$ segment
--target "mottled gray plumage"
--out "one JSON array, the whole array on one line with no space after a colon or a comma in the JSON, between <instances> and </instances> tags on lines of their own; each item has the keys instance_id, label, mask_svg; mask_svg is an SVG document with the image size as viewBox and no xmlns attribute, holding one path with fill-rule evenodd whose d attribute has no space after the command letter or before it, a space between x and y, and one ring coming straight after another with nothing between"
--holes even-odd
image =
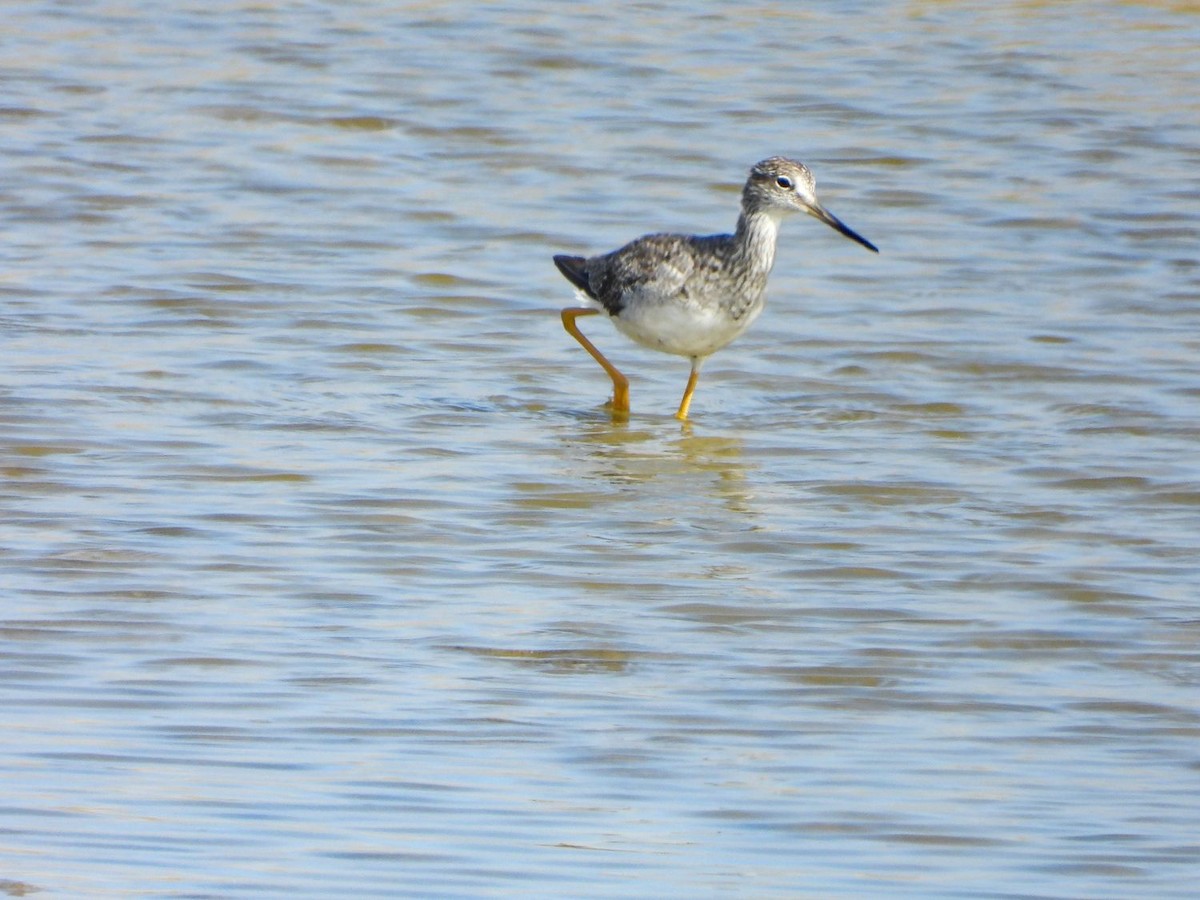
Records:
<instances>
[{"instance_id":1,"label":"mottled gray plumage","mask_svg":"<svg viewBox=\"0 0 1200 900\"><path fill-rule=\"evenodd\" d=\"M782 218L792 212L806 212L875 252L877 248L824 209L816 198L814 178L802 163L776 156L753 166L742 193L742 206L735 233L705 236L656 234L641 237L613 252L588 258L560 255L553 258L561 273L578 288L587 305L606 311L620 331L642 345L692 359L693 378L704 358L739 336L758 316L765 302L767 280L774 263L777 235ZM685 418L690 389L679 412Z\"/></svg>"},{"instance_id":2,"label":"mottled gray plumage","mask_svg":"<svg viewBox=\"0 0 1200 900\"><path fill-rule=\"evenodd\" d=\"M610 315L619 316L632 296L646 295L659 301L684 303L710 297L727 302L734 318L740 318L765 290L767 272L761 262L752 258L738 259L748 247L734 235L723 234L707 236L654 234L644 236L611 253L589 258L556 256L555 261L570 280L590 297L598 301Z\"/></svg>"}]
</instances>

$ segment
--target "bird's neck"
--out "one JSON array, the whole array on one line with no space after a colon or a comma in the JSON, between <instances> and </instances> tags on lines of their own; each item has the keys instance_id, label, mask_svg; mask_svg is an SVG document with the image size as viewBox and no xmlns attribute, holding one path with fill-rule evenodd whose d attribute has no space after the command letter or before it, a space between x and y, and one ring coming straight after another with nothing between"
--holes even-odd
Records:
<instances>
[{"instance_id":1,"label":"bird's neck","mask_svg":"<svg viewBox=\"0 0 1200 900\"><path fill-rule=\"evenodd\" d=\"M781 220L781 216L774 211L750 210L743 211L738 220L737 227L734 237L737 255L750 267L765 274L770 272L774 264L775 250Z\"/></svg>"}]
</instances>

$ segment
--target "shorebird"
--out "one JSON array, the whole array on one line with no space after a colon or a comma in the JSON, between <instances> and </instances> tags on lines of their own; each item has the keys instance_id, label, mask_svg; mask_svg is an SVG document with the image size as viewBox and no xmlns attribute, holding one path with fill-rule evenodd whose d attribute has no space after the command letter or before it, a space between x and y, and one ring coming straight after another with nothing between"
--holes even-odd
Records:
<instances>
[{"instance_id":1,"label":"shorebird","mask_svg":"<svg viewBox=\"0 0 1200 900\"><path fill-rule=\"evenodd\" d=\"M561 310L563 326L608 373L615 389L610 405L614 415L629 415L629 380L581 333L575 319L606 312L618 330L642 346L689 358L692 370L675 418L686 420L704 360L742 334L763 310L769 273L773 267L779 226L786 215L797 212L808 214L876 253L879 249L824 208L816 197L814 177L805 165L789 158L773 157L753 165L742 192L741 211L734 234L701 235L647 234L612 252L586 258L567 255L553 256L558 269L575 287L583 306Z\"/></svg>"}]
</instances>

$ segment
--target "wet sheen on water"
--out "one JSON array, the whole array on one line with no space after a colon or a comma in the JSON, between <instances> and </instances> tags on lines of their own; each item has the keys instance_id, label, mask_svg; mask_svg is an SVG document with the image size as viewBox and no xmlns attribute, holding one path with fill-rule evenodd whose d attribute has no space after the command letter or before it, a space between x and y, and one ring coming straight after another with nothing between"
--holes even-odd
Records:
<instances>
[{"instance_id":1,"label":"wet sheen on water","mask_svg":"<svg viewBox=\"0 0 1200 900\"><path fill-rule=\"evenodd\" d=\"M971 4L610 6L526 4L166 4L18 5L5 18L21 49L2 62L0 210L0 702L3 710L0 893L50 896L1189 897L1200 876L1200 378L1200 186L1199 13L1186 3ZM597 316L583 328L632 379L632 417L616 423L603 410L610 382L561 328L557 310L574 301L549 257L605 251L647 231L730 231L748 165L776 153L804 160L829 206L880 246L878 258L808 219L784 223L766 310L747 334L709 360L686 426L673 419L688 363L635 347Z\"/></svg>"}]
</instances>

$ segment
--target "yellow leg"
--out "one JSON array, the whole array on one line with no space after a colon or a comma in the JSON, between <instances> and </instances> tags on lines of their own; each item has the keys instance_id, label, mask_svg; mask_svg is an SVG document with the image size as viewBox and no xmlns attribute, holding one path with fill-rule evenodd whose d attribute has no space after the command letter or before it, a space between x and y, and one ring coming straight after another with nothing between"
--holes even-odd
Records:
<instances>
[{"instance_id":1,"label":"yellow leg","mask_svg":"<svg viewBox=\"0 0 1200 900\"><path fill-rule=\"evenodd\" d=\"M702 360L696 359L692 361L692 368L687 385L678 410L676 414L676 418L682 421L687 421L691 401L698 382L700 367Z\"/></svg>"},{"instance_id":2,"label":"yellow leg","mask_svg":"<svg viewBox=\"0 0 1200 900\"><path fill-rule=\"evenodd\" d=\"M630 408L628 379L618 370L607 359L580 331L575 321L578 317L598 314L599 310L583 307L574 307L561 310L561 317L565 330L574 337L601 366L612 379L614 392L611 407L614 413L627 414Z\"/></svg>"}]
</instances>

